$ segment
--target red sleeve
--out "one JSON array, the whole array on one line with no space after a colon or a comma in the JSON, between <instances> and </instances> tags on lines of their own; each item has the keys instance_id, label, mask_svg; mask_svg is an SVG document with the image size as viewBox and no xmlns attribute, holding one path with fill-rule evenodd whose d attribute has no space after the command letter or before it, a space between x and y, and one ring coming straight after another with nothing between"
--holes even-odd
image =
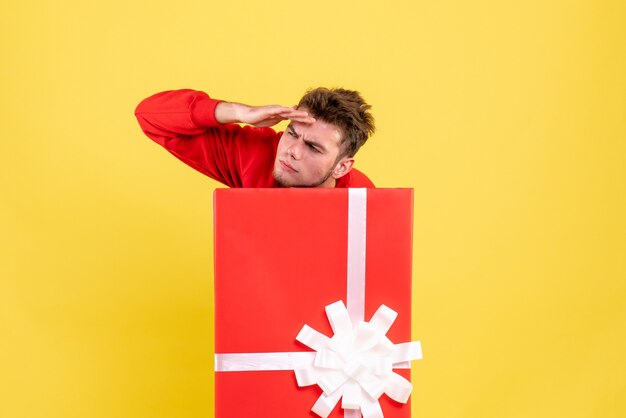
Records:
<instances>
[{"instance_id":1,"label":"red sleeve","mask_svg":"<svg viewBox=\"0 0 626 418\"><path fill-rule=\"evenodd\" d=\"M277 135L273 130L242 127L236 124L220 124L215 118L215 109L220 100L211 99L205 92L191 90L178 90L158 93L143 100L137 107L135 113L141 128L146 135L162 146L179 159L200 172L230 187L243 187L243 178L249 169L255 148L259 148L261 137L271 137Z\"/></svg>"}]
</instances>

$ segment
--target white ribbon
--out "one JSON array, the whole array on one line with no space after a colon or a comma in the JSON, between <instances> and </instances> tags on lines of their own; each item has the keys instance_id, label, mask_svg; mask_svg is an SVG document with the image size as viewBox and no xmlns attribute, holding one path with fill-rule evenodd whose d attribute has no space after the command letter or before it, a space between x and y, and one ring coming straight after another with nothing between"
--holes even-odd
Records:
<instances>
[{"instance_id":1,"label":"white ribbon","mask_svg":"<svg viewBox=\"0 0 626 418\"><path fill-rule=\"evenodd\" d=\"M413 387L408 380L392 371L396 364L422 358L420 342L393 344L385 335L397 317L397 313L384 305L379 308L369 322L359 321L354 327L344 303L339 301L325 307L334 335L331 339L305 325L296 339L316 351L313 364L294 369L298 386L307 386L317 384L324 391L311 410L318 415L326 418L341 399L343 410L358 410L365 418L382 418L383 414L377 399L384 393L399 403L406 403Z\"/></svg>"},{"instance_id":2,"label":"white ribbon","mask_svg":"<svg viewBox=\"0 0 626 418\"><path fill-rule=\"evenodd\" d=\"M365 302L365 282L366 276L365 272L366 260L366 231L367 209L367 198L366 189L349 189L348 216L348 247L347 270L347 308L353 324L357 323L364 320Z\"/></svg>"},{"instance_id":3,"label":"white ribbon","mask_svg":"<svg viewBox=\"0 0 626 418\"><path fill-rule=\"evenodd\" d=\"M412 389L411 383L403 377L393 372L392 369L410 368L410 361L423 358L420 342L394 344L385 336L398 314L382 304L369 322L364 322L365 298L366 223L367 189L349 189L348 225L347 307L340 301L326 306L326 312L334 334L331 339L305 324L296 339L314 350L314 352L245 353L215 354L215 372L266 370L294 370L299 386L319 385L323 392L312 408L313 412L322 417L327 418L341 398L345 418L382 418L383 414L378 399L383 393L398 402L406 403Z\"/></svg>"},{"instance_id":4,"label":"white ribbon","mask_svg":"<svg viewBox=\"0 0 626 418\"><path fill-rule=\"evenodd\" d=\"M215 371L261 371L284 370L293 370L297 368L306 367L314 363L315 357L315 352L274 352L272 353L240 353L216 354L215 359Z\"/></svg>"}]
</instances>

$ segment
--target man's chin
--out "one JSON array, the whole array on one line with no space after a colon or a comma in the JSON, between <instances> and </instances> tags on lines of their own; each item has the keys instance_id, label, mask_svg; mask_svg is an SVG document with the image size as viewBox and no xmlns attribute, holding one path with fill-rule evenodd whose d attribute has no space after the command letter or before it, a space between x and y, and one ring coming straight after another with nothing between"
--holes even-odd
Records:
<instances>
[{"instance_id":1,"label":"man's chin","mask_svg":"<svg viewBox=\"0 0 626 418\"><path fill-rule=\"evenodd\" d=\"M275 171L273 173L273 177L279 187L284 188L292 188L296 187L301 188L313 188L320 187L331 177L331 171L325 176L317 182L309 183L304 183L287 179Z\"/></svg>"},{"instance_id":2,"label":"man's chin","mask_svg":"<svg viewBox=\"0 0 626 418\"><path fill-rule=\"evenodd\" d=\"M283 188L296 187L304 187L297 183L298 182L291 181L278 173L277 174L276 169L273 173L273 177L279 187Z\"/></svg>"}]
</instances>

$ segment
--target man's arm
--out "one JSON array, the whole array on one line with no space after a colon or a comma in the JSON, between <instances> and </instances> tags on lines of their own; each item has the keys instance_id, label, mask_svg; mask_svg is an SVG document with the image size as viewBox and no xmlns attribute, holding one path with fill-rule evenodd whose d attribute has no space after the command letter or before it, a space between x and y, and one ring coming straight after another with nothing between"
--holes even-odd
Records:
<instances>
[{"instance_id":1,"label":"man's arm","mask_svg":"<svg viewBox=\"0 0 626 418\"><path fill-rule=\"evenodd\" d=\"M238 103L230 103L212 99L204 92L192 90L177 90L158 93L143 100L136 108L135 115L144 133L175 156L193 168L214 179L231 187L242 187L242 173L246 168L247 160L254 151L249 145L263 141L262 138L276 137L276 133L269 129L242 128L234 122L245 123L260 127L272 126L282 120L290 118L305 122L312 120L305 112L288 107L275 105L265 106L250 106Z\"/></svg>"},{"instance_id":2,"label":"man's arm","mask_svg":"<svg viewBox=\"0 0 626 418\"><path fill-rule=\"evenodd\" d=\"M145 99L137 106L135 113L140 125L146 134L156 140L155 136L175 137L181 135L197 135L212 127L219 127L224 124L239 123L249 124L258 127L271 127L283 120L289 119L306 123L313 123L314 119L305 111L279 105L253 106L243 104L212 99L204 92L185 89L158 93Z\"/></svg>"}]
</instances>

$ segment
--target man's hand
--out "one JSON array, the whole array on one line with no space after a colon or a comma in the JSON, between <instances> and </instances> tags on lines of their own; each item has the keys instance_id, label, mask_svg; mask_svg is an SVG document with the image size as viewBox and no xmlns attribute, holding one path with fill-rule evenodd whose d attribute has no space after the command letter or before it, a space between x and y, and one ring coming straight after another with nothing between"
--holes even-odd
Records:
<instances>
[{"instance_id":1,"label":"man's hand","mask_svg":"<svg viewBox=\"0 0 626 418\"><path fill-rule=\"evenodd\" d=\"M259 106L250 106L237 103L220 102L215 109L215 116L217 121L221 123L244 123L252 125L256 127L271 127L284 120L291 120L309 124L314 123L315 119L309 115L306 111L296 109L296 106L292 107L286 107L277 105Z\"/></svg>"}]
</instances>

